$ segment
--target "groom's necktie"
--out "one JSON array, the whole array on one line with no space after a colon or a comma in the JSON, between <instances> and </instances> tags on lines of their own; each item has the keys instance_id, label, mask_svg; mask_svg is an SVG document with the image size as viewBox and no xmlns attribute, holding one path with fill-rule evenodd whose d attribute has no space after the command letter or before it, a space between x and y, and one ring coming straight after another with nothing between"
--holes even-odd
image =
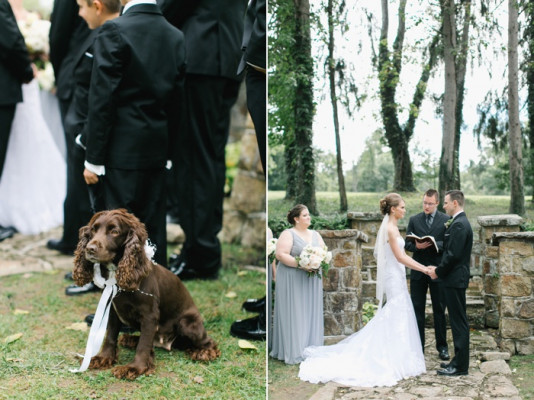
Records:
<instances>
[{"instance_id":1,"label":"groom's necktie","mask_svg":"<svg viewBox=\"0 0 534 400\"><path fill-rule=\"evenodd\" d=\"M432 214L427 214L426 217L426 221L428 228L430 228L432 224Z\"/></svg>"}]
</instances>

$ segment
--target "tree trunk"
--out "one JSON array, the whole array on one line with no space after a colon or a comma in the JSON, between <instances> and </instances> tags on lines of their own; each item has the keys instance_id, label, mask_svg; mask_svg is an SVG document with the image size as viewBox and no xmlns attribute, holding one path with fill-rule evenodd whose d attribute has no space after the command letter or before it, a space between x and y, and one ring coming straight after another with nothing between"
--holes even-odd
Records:
<instances>
[{"instance_id":1,"label":"tree trunk","mask_svg":"<svg viewBox=\"0 0 534 400\"><path fill-rule=\"evenodd\" d=\"M528 39L528 55L526 73L528 89L527 101L529 128L529 172L531 176L532 194L531 200L534 204L534 179L532 179L532 175L534 175L534 6L530 4L524 9L526 10L527 20L526 30L525 34Z\"/></svg>"},{"instance_id":2,"label":"tree trunk","mask_svg":"<svg viewBox=\"0 0 534 400\"><path fill-rule=\"evenodd\" d=\"M311 213L317 215L315 191L315 169L312 145L313 130L312 130L314 109L313 94L313 60L311 54L310 15L310 6L308 0L294 0L296 29L295 34L295 45L294 58L297 70L294 107L295 117L295 144L298 151L297 175L298 179L297 186L296 201L306 205Z\"/></svg>"},{"instance_id":3,"label":"tree trunk","mask_svg":"<svg viewBox=\"0 0 534 400\"><path fill-rule=\"evenodd\" d=\"M330 93L333 115L336 149L336 154L337 170L340 201L340 211L345 213L348 209L347 198L344 177L343 173L341 151L339 127L338 108L338 101L336 91L336 74L334 52L335 47L334 36L333 0L328 0L327 10L328 22L328 58L327 62L330 88Z\"/></svg>"},{"instance_id":4,"label":"tree trunk","mask_svg":"<svg viewBox=\"0 0 534 400\"><path fill-rule=\"evenodd\" d=\"M457 58L456 56L456 72L457 70L456 80L457 101L456 110L454 156L453 181L452 186L458 189L461 189L460 174L460 164L459 160L460 148L461 130L463 122L463 107L465 91L465 81L469 42L469 31L471 15L471 0L464 0L462 3L464 10L463 26L459 44L460 50Z\"/></svg>"},{"instance_id":5,"label":"tree trunk","mask_svg":"<svg viewBox=\"0 0 534 400\"><path fill-rule=\"evenodd\" d=\"M440 196L440 203L443 204L443 199L446 191L460 188L454 187L454 160L455 140L456 118L457 92L456 87L456 65L455 61L456 47L456 36L455 7L454 0L443 0L441 4L442 9L443 23L442 30L444 53L445 75L445 86L443 104L442 149L440 161L439 186Z\"/></svg>"},{"instance_id":6,"label":"tree trunk","mask_svg":"<svg viewBox=\"0 0 534 400\"><path fill-rule=\"evenodd\" d=\"M402 54L405 29L405 14L406 0L400 0L399 7L399 22L396 39L393 45L393 51L391 55L388 49L388 40L387 42L389 24L388 1L382 0L382 23L379 47L379 60L378 65L380 84L381 111L387 142L392 151L395 170L394 179L394 191L416 191L413 181L412 166L408 147L410 138L399 124L395 96L402 65Z\"/></svg>"},{"instance_id":7,"label":"tree trunk","mask_svg":"<svg viewBox=\"0 0 534 400\"><path fill-rule=\"evenodd\" d=\"M515 213L523 216L525 212L524 201L523 176L521 131L519 119L518 78L518 5L516 0L508 0L509 17L508 22L508 79L509 145L509 159L511 192L510 213Z\"/></svg>"}]
</instances>

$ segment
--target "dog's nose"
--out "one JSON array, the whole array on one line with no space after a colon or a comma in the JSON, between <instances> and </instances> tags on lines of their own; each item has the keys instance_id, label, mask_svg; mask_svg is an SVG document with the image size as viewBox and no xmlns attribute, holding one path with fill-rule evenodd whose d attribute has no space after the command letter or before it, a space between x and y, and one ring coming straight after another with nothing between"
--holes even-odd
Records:
<instances>
[{"instance_id":1,"label":"dog's nose","mask_svg":"<svg viewBox=\"0 0 534 400\"><path fill-rule=\"evenodd\" d=\"M86 254L94 255L95 254L97 249L97 245L95 243L91 242L86 247Z\"/></svg>"}]
</instances>

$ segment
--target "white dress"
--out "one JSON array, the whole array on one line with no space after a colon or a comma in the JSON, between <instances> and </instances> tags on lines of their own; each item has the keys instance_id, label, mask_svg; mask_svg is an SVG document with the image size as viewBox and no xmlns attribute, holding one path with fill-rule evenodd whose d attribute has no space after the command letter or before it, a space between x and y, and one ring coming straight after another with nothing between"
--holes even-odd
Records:
<instances>
[{"instance_id":1,"label":"white dress","mask_svg":"<svg viewBox=\"0 0 534 400\"><path fill-rule=\"evenodd\" d=\"M387 244L385 253L386 257L386 265L384 273L384 283L387 301L365 327L337 344L330 346L313 346L306 349L304 355L305 359L300 365L299 378L314 383L333 381L344 385L368 387L379 386L392 386L402 379L418 375L426 371L424 357L413 307L408 291L406 281L405 266L399 263L394 256L391 247ZM400 236L398 240L400 248L404 249L404 241Z\"/></svg>"},{"instance_id":2,"label":"white dress","mask_svg":"<svg viewBox=\"0 0 534 400\"><path fill-rule=\"evenodd\" d=\"M63 205L66 189L66 167L65 162L42 114L38 84L35 78L31 83L22 85L24 101L17 105L9 139L3 173L0 182L0 225L6 227L12 226L23 234L36 234L61 225L63 221Z\"/></svg>"}]
</instances>

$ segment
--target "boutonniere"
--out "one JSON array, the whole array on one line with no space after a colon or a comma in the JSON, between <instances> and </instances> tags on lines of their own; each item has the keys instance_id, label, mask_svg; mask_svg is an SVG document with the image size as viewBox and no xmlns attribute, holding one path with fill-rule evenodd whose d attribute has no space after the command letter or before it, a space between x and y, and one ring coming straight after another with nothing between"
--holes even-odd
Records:
<instances>
[{"instance_id":1,"label":"boutonniere","mask_svg":"<svg viewBox=\"0 0 534 400\"><path fill-rule=\"evenodd\" d=\"M451 218L446 222L444 224L446 228L447 230L452 223L453 221L453 218Z\"/></svg>"}]
</instances>

